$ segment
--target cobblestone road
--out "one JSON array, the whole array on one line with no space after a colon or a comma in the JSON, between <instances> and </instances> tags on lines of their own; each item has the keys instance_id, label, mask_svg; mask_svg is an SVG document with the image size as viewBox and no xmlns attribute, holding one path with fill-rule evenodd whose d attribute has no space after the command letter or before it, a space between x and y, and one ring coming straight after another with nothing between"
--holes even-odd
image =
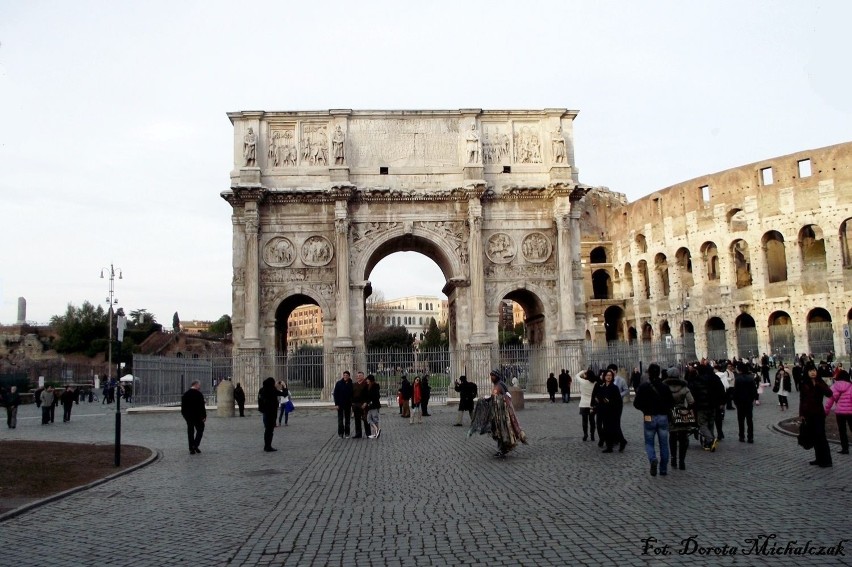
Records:
<instances>
[{"instance_id":1,"label":"cobblestone road","mask_svg":"<svg viewBox=\"0 0 852 567\"><path fill-rule=\"evenodd\" d=\"M727 438L714 454L690 448L686 471L671 471L667 477L650 478L642 440L641 415L627 404L622 425L629 443L624 453L602 454L595 443L583 442L576 404L530 403L518 415L531 441L503 461L492 458L496 446L489 436L466 437L466 428L453 427L454 409L437 406L422 425L411 425L392 409L383 410L381 439L339 440L333 410L301 407L292 415L290 426L275 430L276 453L262 453L262 428L257 413L244 418L209 418L200 455L190 456L185 446L185 429L179 414L132 414L123 419L123 442L159 449L163 458L145 468L0 523L1 565L92 565L567 565L852 565L852 542L842 557L755 554L750 539L774 536L767 547L835 546L850 535L850 457L833 452L835 468L823 469L807 465L813 454L797 447L794 439L769 429L782 416L774 404L756 407L756 444L737 443L734 412L726 418ZM40 426L32 406L22 409L17 430L0 430L0 438L110 443L113 438L113 415L101 405L76 405L71 423ZM701 548L733 549L737 555L681 554L690 535ZM655 547L645 550L645 538L655 538ZM48 541L50 553L38 544Z\"/></svg>"}]
</instances>

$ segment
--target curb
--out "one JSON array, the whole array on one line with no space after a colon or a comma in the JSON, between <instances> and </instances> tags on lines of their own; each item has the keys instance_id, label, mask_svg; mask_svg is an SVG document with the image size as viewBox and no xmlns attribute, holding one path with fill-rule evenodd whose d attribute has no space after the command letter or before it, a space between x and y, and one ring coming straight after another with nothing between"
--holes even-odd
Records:
<instances>
[{"instance_id":1,"label":"curb","mask_svg":"<svg viewBox=\"0 0 852 567\"><path fill-rule=\"evenodd\" d=\"M63 491L29 503L23 505L0 515L0 523L4 522L25 513L42 506L59 500L76 493L93 488L112 480L135 471L149 465L163 457L162 452L158 449L153 449L149 447L144 447L153 453L145 460L135 465L92 482Z\"/></svg>"}]
</instances>

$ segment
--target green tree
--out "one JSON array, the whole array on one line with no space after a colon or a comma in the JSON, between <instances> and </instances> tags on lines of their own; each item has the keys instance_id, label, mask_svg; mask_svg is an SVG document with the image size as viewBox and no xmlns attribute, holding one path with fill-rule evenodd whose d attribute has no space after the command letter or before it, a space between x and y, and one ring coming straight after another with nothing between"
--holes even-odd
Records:
<instances>
[{"instance_id":1,"label":"green tree","mask_svg":"<svg viewBox=\"0 0 852 567\"><path fill-rule=\"evenodd\" d=\"M181 327L180 323L180 319L177 311L176 311L173 316L172 326L173 330L175 333L179 332Z\"/></svg>"},{"instance_id":2,"label":"green tree","mask_svg":"<svg viewBox=\"0 0 852 567\"><path fill-rule=\"evenodd\" d=\"M448 341L445 334L443 334L434 317L431 316L424 334L424 338L419 345L423 349L437 349L448 345Z\"/></svg>"},{"instance_id":3,"label":"green tree","mask_svg":"<svg viewBox=\"0 0 852 567\"><path fill-rule=\"evenodd\" d=\"M224 314L208 328L208 334L223 337L231 333L232 331L232 323L230 315Z\"/></svg>"},{"instance_id":4,"label":"green tree","mask_svg":"<svg viewBox=\"0 0 852 567\"><path fill-rule=\"evenodd\" d=\"M411 348L414 342L414 337L408 333L406 327L402 326L391 326L380 330L373 334L367 342L367 347L375 349L407 349Z\"/></svg>"},{"instance_id":5,"label":"green tree","mask_svg":"<svg viewBox=\"0 0 852 567\"><path fill-rule=\"evenodd\" d=\"M50 321L50 326L57 335L57 338L52 347L60 353L68 353L83 352L91 357L105 350L107 346L109 333L107 313L100 304L96 307L86 300L79 308L69 303L65 314L53 316Z\"/></svg>"}]
</instances>

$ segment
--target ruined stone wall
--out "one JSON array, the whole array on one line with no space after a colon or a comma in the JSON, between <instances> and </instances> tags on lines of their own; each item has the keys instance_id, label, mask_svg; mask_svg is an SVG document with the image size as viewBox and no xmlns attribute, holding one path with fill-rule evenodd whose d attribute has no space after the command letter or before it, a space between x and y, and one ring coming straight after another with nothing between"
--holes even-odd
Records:
<instances>
[{"instance_id":1,"label":"ruined stone wall","mask_svg":"<svg viewBox=\"0 0 852 567\"><path fill-rule=\"evenodd\" d=\"M847 236L852 221L852 142L775 158L696 178L661 190L629 204L600 190L587 195L589 211L584 215L582 256L588 302L587 338L603 340L605 313L610 308L611 321L623 310L617 325L620 336L658 341L669 329L674 336L694 332L697 355L715 354L724 346L729 356L761 352L844 351L843 325L849 321L852 304L852 244ZM606 262L592 262L595 248L604 248ZM611 290L607 297L604 282L609 277Z\"/></svg>"}]
</instances>

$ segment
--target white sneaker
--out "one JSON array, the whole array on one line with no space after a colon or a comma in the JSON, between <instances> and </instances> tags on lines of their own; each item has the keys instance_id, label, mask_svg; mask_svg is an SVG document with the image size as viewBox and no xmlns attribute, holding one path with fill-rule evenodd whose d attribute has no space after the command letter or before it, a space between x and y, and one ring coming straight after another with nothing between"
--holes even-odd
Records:
<instances>
[{"instance_id":1,"label":"white sneaker","mask_svg":"<svg viewBox=\"0 0 852 567\"><path fill-rule=\"evenodd\" d=\"M376 439L377 437L377 435L372 435L372 434L367 436L368 439Z\"/></svg>"}]
</instances>

